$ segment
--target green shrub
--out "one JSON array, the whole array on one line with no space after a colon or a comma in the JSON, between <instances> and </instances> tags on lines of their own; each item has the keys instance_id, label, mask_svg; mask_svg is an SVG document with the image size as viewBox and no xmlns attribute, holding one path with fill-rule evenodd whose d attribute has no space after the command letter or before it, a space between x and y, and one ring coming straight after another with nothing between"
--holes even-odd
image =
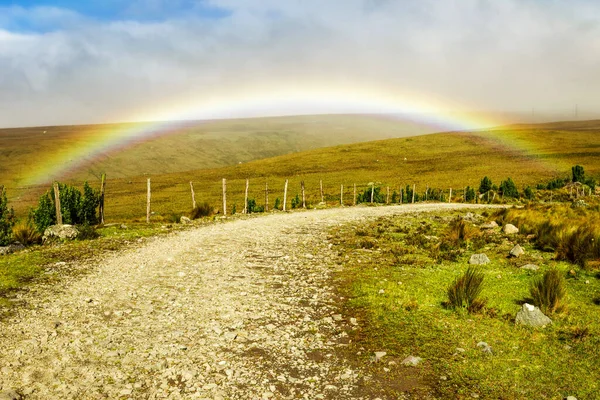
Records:
<instances>
[{"instance_id":1,"label":"green shrub","mask_svg":"<svg viewBox=\"0 0 600 400\"><path fill-rule=\"evenodd\" d=\"M532 188L528 186L524 189L524 192L523 192L526 199L531 200L534 198L534 194Z\"/></svg>"},{"instance_id":2,"label":"green shrub","mask_svg":"<svg viewBox=\"0 0 600 400\"><path fill-rule=\"evenodd\" d=\"M513 198L517 198L519 195L517 187L513 180L510 177L506 180L501 182L501 184L499 190L501 194L505 197Z\"/></svg>"},{"instance_id":3,"label":"green shrub","mask_svg":"<svg viewBox=\"0 0 600 400\"><path fill-rule=\"evenodd\" d=\"M584 183L585 181L585 174L583 166L577 165L576 165L572 167L572 182L577 182Z\"/></svg>"},{"instance_id":4,"label":"green shrub","mask_svg":"<svg viewBox=\"0 0 600 400\"><path fill-rule=\"evenodd\" d=\"M86 224L78 226L78 232L77 240L90 240L97 239L100 235L93 226L87 225L89 224Z\"/></svg>"},{"instance_id":5,"label":"green shrub","mask_svg":"<svg viewBox=\"0 0 600 400\"><path fill-rule=\"evenodd\" d=\"M364 203L371 203L371 195L373 191L373 203L385 203L385 196L381 192L381 188L378 186L370 186L362 192L357 193L357 204Z\"/></svg>"},{"instance_id":6,"label":"green shrub","mask_svg":"<svg viewBox=\"0 0 600 400\"><path fill-rule=\"evenodd\" d=\"M275 209L279 210L281 207L281 201L279 197L278 197L275 199L274 208Z\"/></svg>"},{"instance_id":7,"label":"green shrub","mask_svg":"<svg viewBox=\"0 0 600 400\"><path fill-rule=\"evenodd\" d=\"M476 194L475 189L468 186L467 186L465 194L465 200L468 202L475 200L476 196Z\"/></svg>"},{"instance_id":8,"label":"green shrub","mask_svg":"<svg viewBox=\"0 0 600 400\"><path fill-rule=\"evenodd\" d=\"M564 299L566 295L566 290L564 278L558 269L550 269L542 277L534 280L530 288L530 293L533 299L534 304L540 308L545 313L551 313L558 312L564 309Z\"/></svg>"},{"instance_id":9,"label":"green shrub","mask_svg":"<svg viewBox=\"0 0 600 400\"><path fill-rule=\"evenodd\" d=\"M0 246L8 245L12 240L12 229L16 222L13 208L8 208L8 202L7 198L6 193L3 186L0 186Z\"/></svg>"},{"instance_id":10,"label":"green shrub","mask_svg":"<svg viewBox=\"0 0 600 400\"><path fill-rule=\"evenodd\" d=\"M479 298L483 287L484 274L474 267L468 267L464 274L456 278L454 282L449 286L447 291L449 308L464 308L471 313L475 313L481 310L485 306L486 300Z\"/></svg>"},{"instance_id":11,"label":"green shrub","mask_svg":"<svg viewBox=\"0 0 600 400\"><path fill-rule=\"evenodd\" d=\"M208 217L213 215L214 213L214 208L206 202L202 202L204 203L197 204L197 206L193 209L192 210L190 214L190 219L194 220L203 217Z\"/></svg>"},{"instance_id":12,"label":"green shrub","mask_svg":"<svg viewBox=\"0 0 600 400\"><path fill-rule=\"evenodd\" d=\"M481 180L478 192L482 194L486 193L492 189L493 184L491 180L491 179L486 176Z\"/></svg>"},{"instance_id":13,"label":"green shrub","mask_svg":"<svg viewBox=\"0 0 600 400\"><path fill-rule=\"evenodd\" d=\"M247 206L248 214L253 213L259 213L264 212L265 209L264 206L258 206L255 199L248 199L247 204Z\"/></svg>"},{"instance_id":14,"label":"green shrub","mask_svg":"<svg viewBox=\"0 0 600 400\"><path fill-rule=\"evenodd\" d=\"M302 203L300 198L298 194L296 194L296 195L291 201L291 205L292 209L294 209L302 207Z\"/></svg>"},{"instance_id":15,"label":"green shrub","mask_svg":"<svg viewBox=\"0 0 600 400\"><path fill-rule=\"evenodd\" d=\"M30 222L16 224L13 229L13 235L14 239L25 246L28 246L33 244L37 244L41 243L42 237L36 229Z\"/></svg>"},{"instance_id":16,"label":"green shrub","mask_svg":"<svg viewBox=\"0 0 600 400\"><path fill-rule=\"evenodd\" d=\"M393 204L398 202L398 193L394 190L391 197L391 203Z\"/></svg>"},{"instance_id":17,"label":"green shrub","mask_svg":"<svg viewBox=\"0 0 600 400\"><path fill-rule=\"evenodd\" d=\"M80 225L85 224L89 225L98 223L97 209L100 202L99 192L91 188L87 182L85 182L83 195L77 188L69 185L58 183L61 212L64 224ZM33 210L30 215L36 228L39 233L43 233L46 228L52 225L56 224L56 209L53 188L40 197L37 208Z\"/></svg>"}]
</instances>

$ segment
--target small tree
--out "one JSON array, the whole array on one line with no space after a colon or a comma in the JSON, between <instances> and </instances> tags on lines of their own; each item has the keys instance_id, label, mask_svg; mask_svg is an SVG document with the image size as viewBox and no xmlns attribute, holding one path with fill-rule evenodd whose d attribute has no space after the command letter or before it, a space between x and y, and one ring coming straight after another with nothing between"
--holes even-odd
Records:
<instances>
[{"instance_id":1,"label":"small tree","mask_svg":"<svg viewBox=\"0 0 600 400\"><path fill-rule=\"evenodd\" d=\"M398 201L398 193L394 190L391 197L391 203L397 203Z\"/></svg>"},{"instance_id":2,"label":"small tree","mask_svg":"<svg viewBox=\"0 0 600 400\"><path fill-rule=\"evenodd\" d=\"M467 185L465 196L465 198L467 202L475 200L476 195L475 190L475 189L468 186Z\"/></svg>"},{"instance_id":3,"label":"small tree","mask_svg":"<svg viewBox=\"0 0 600 400\"><path fill-rule=\"evenodd\" d=\"M532 188L528 186L524 189L524 195L528 200L532 200L534 198L534 194Z\"/></svg>"},{"instance_id":4,"label":"small tree","mask_svg":"<svg viewBox=\"0 0 600 400\"><path fill-rule=\"evenodd\" d=\"M493 185L491 179L486 176L480 181L479 193L483 194L486 193L492 189Z\"/></svg>"},{"instance_id":5,"label":"small tree","mask_svg":"<svg viewBox=\"0 0 600 400\"><path fill-rule=\"evenodd\" d=\"M576 165L572 167L572 182L577 182L584 183L585 181L585 174L583 166L577 165Z\"/></svg>"},{"instance_id":6,"label":"small tree","mask_svg":"<svg viewBox=\"0 0 600 400\"><path fill-rule=\"evenodd\" d=\"M500 192L504 197L508 197L515 198L519 196L518 190L516 185L512 179L508 178L507 180L501 182L500 189L499 187Z\"/></svg>"},{"instance_id":7,"label":"small tree","mask_svg":"<svg viewBox=\"0 0 600 400\"><path fill-rule=\"evenodd\" d=\"M11 243L12 237L12 229L16 222L13 208L8 209L8 202L5 190L3 186L0 186L0 245L7 245Z\"/></svg>"},{"instance_id":8,"label":"small tree","mask_svg":"<svg viewBox=\"0 0 600 400\"><path fill-rule=\"evenodd\" d=\"M298 194L296 194L296 195L291 201L291 205L292 209L295 209L301 207L302 203L301 204L301 200Z\"/></svg>"},{"instance_id":9,"label":"small tree","mask_svg":"<svg viewBox=\"0 0 600 400\"><path fill-rule=\"evenodd\" d=\"M274 207L274 209L280 209L281 205L281 201L279 197L278 196L275 200Z\"/></svg>"}]
</instances>

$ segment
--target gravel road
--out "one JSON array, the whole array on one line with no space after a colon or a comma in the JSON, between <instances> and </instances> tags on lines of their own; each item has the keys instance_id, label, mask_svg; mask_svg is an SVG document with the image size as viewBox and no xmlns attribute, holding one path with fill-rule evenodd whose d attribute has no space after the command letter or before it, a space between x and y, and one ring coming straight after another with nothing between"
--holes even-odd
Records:
<instances>
[{"instance_id":1,"label":"gravel road","mask_svg":"<svg viewBox=\"0 0 600 400\"><path fill-rule=\"evenodd\" d=\"M357 381L368 378L362 371L350 369L345 361L337 356L336 347L344 346L347 329L352 329L351 315L340 315L330 277L336 269L342 268L327 241L327 230L335 225L408 212L470 207L454 204L339 208L307 212L279 213L257 218L244 218L197 228L150 240L139 248L124 250L94 263L90 273L64 283L59 291L33 291L27 299L27 305L0 323L0 391L16 390L24 399L277 399L295 398L316 399L360 399Z\"/></svg>"}]
</instances>

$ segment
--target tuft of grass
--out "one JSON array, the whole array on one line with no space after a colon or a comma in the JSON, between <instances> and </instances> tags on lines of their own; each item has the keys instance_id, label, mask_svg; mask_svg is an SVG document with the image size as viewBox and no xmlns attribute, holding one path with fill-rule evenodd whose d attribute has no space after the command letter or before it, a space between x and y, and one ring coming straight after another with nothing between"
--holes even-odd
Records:
<instances>
[{"instance_id":1,"label":"tuft of grass","mask_svg":"<svg viewBox=\"0 0 600 400\"><path fill-rule=\"evenodd\" d=\"M484 308L486 301L480 298L479 297L483 288L483 283L485 276L477 267L468 267L464 274L456 278L454 282L449 286L447 291L448 299L448 306L451 308L465 308L471 313L476 313L480 311Z\"/></svg>"},{"instance_id":2,"label":"tuft of grass","mask_svg":"<svg viewBox=\"0 0 600 400\"><path fill-rule=\"evenodd\" d=\"M25 246L28 246L41 243L41 236L34 226L30 223L26 222L22 222L13 227L13 235L14 239Z\"/></svg>"},{"instance_id":3,"label":"tuft of grass","mask_svg":"<svg viewBox=\"0 0 600 400\"><path fill-rule=\"evenodd\" d=\"M545 313L551 314L557 312L563 311L565 308L566 287L565 280L560 271L556 269L550 269L540 278L534 280L530 288L530 293L535 304Z\"/></svg>"},{"instance_id":4,"label":"tuft of grass","mask_svg":"<svg viewBox=\"0 0 600 400\"><path fill-rule=\"evenodd\" d=\"M209 217L213 215L214 213L214 208L211 206L206 202L205 202L198 205L193 209L192 210L190 214L190 218L193 220L203 217Z\"/></svg>"},{"instance_id":5,"label":"tuft of grass","mask_svg":"<svg viewBox=\"0 0 600 400\"><path fill-rule=\"evenodd\" d=\"M100 233L98 233L95 227L88 225L81 225L77 227L77 228L79 232L77 238L77 240L91 240L96 239L100 237Z\"/></svg>"},{"instance_id":6,"label":"tuft of grass","mask_svg":"<svg viewBox=\"0 0 600 400\"><path fill-rule=\"evenodd\" d=\"M586 267L587 261L600 259L600 219L595 218L590 220L586 221L570 234L565 236L557 250L557 258L567 260L582 267Z\"/></svg>"},{"instance_id":7,"label":"tuft of grass","mask_svg":"<svg viewBox=\"0 0 600 400\"><path fill-rule=\"evenodd\" d=\"M451 221L445 233L444 237L445 241L450 243L457 247L461 247L463 244L467 243L479 234L479 230L475 227L463 219L459 216Z\"/></svg>"}]
</instances>

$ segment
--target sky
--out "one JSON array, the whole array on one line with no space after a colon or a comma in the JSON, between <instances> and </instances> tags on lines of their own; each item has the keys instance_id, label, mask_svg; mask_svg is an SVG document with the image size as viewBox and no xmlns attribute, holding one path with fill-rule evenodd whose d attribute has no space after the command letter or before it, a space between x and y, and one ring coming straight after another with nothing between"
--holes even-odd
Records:
<instances>
[{"instance_id":1,"label":"sky","mask_svg":"<svg viewBox=\"0 0 600 400\"><path fill-rule=\"evenodd\" d=\"M572 116L576 106L579 117L593 115L600 107L600 2L593 0L119 0L86 1L54 0L0 0L0 127L111 122L188 118L232 117L339 112L418 112L491 111Z\"/></svg>"}]
</instances>

